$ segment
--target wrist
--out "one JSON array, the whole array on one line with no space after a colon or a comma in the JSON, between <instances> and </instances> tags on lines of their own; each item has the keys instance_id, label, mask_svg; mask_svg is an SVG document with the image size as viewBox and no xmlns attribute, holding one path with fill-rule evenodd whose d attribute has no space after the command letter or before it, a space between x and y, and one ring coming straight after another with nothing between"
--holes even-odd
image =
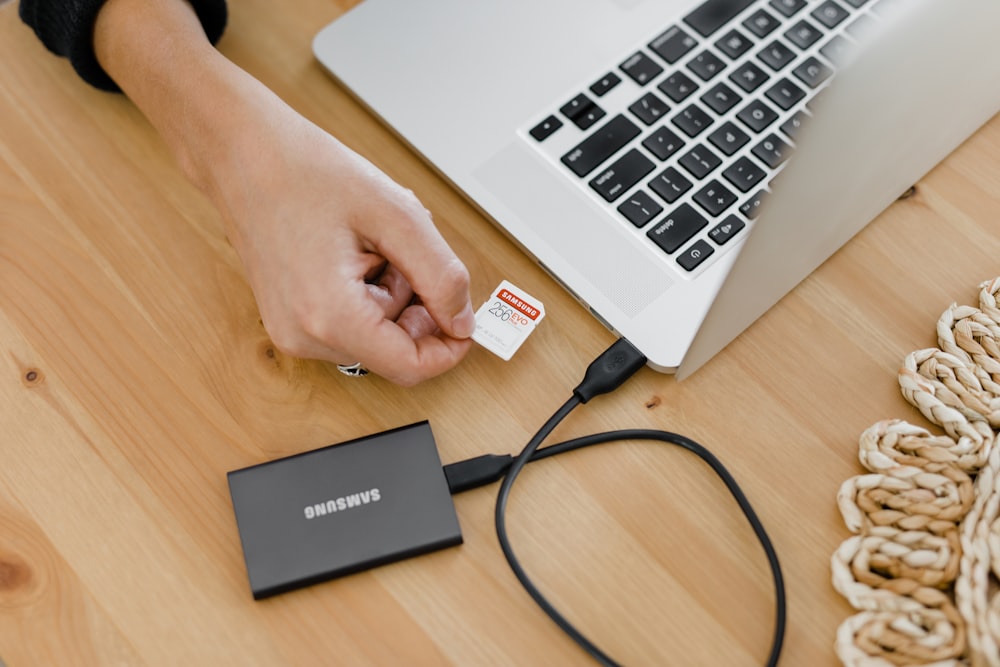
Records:
<instances>
[{"instance_id":1,"label":"wrist","mask_svg":"<svg viewBox=\"0 0 1000 667\"><path fill-rule=\"evenodd\" d=\"M233 111L236 81L246 75L217 51L207 36L199 18L190 4L181 0L107 0L97 16L94 26L93 47L98 63L130 99L162 137L186 176L202 190L209 190L211 156L225 140L226 116Z\"/></svg>"}]
</instances>

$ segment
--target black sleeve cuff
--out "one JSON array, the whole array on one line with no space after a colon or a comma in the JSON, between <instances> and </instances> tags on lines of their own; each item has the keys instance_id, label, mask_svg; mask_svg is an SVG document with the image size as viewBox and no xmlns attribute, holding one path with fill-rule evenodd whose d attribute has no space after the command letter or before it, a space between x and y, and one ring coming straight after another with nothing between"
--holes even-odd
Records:
<instances>
[{"instance_id":1,"label":"black sleeve cuff","mask_svg":"<svg viewBox=\"0 0 1000 667\"><path fill-rule=\"evenodd\" d=\"M46 47L55 54L68 58L76 71L85 81L100 89L110 91L120 91L118 85L110 78L97 61L93 47L93 30L97 15L106 0L20 0L19 13L23 21L31 27ZM189 0L200 20L209 40L214 44L222 37L227 21L227 6L225 0Z\"/></svg>"}]
</instances>

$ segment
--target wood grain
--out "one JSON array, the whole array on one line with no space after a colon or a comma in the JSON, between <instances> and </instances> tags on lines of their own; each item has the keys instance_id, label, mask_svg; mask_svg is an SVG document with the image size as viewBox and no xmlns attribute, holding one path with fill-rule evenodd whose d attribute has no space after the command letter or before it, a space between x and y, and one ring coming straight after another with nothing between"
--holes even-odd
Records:
<instances>
[{"instance_id":1,"label":"wood grain","mask_svg":"<svg viewBox=\"0 0 1000 667\"><path fill-rule=\"evenodd\" d=\"M184 179L156 135L126 99L87 88L19 22L13 3L0 8L0 560L0 657L9 667L40 664L546 665L587 663L517 585L496 544L491 517L496 488L479 489L456 498L464 546L256 603L250 596L224 474L231 469L429 418L445 462L484 452L515 452L568 395L586 366L613 338L468 204L324 74L308 47L314 32L352 5L353 1L297 0L294 12L262 0L234 4L221 49L300 110L418 193L472 273L474 301L508 277L546 303L547 318L528 344L507 364L478 348L458 370L413 389L398 389L376 378L352 382L325 364L286 358L269 344L239 264L211 207ZM682 383L646 370L616 394L593 401L558 428L557 438L622 427L661 428L690 435L715 451L743 486L775 542L788 581L789 623L783 665L834 665L833 632L851 609L831 588L829 557L846 534L834 502L839 483L858 472L856 437L878 418L901 417L923 423L896 390L895 372L907 351L934 345L934 322L951 301L974 302L978 282L999 275L1000 123L996 118L956 152L695 376ZM665 446L629 441L563 457L526 469L512 500L508 522L517 550L541 586L602 647L626 664L755 665L764 661L774 604L763 554L721 484L692 456Z\"/></svg>"}]
</instances>

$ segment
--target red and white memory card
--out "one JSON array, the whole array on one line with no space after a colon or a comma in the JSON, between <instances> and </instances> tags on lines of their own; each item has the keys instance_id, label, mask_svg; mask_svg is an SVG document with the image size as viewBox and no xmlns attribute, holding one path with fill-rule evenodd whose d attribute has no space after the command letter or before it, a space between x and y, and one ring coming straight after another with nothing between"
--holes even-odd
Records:
<instances>
[{"instance_id":1,"label":"red and white memory card","mask_svg":"<svg viewBox=\"0 0 1000 667\"><path fill-rule=\"evenodd\" d=\"M476 329L471 338L504 360L508 361L545 315L542 303L507 281L503 281L494 291L491 296L479 309L476 314Z\"/></svg>"}]
</instances>

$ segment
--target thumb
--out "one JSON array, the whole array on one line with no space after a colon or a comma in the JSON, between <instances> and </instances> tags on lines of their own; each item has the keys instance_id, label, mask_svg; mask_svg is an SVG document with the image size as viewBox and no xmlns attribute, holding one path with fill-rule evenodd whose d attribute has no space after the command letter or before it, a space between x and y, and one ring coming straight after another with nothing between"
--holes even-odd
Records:
<instances>
[{"instance_id":1,"label":"thumb","mask_svg":"<svg viewBox=\"0 0 1000 667\"><path fill-rule=\"evenodd\" d=\"M449 246L435 226L428 213L413 196L412 202L415 206L403 208L398 217L381 229L380 238L371 239L379 251L406 279L421 303L442 332L453 338L462 339L470 337L475 329L475 318L470 296L470 277L467 268Z\"/></svg>"},{"instance_id":2,"label":"thumb","mask_svg":"<svg viewBox=\"0 0 1000 667\"><path fill-rule=\"evenodd\" d=\"M468 271L461 261L441 239L444 252L440 248L427 260L410 265L400 265L399 260L395 262L397 267L409 281L414 292L419 298L421 303L441 330L452 338L462 339L470 337L475 329L475 318L469 291L470 280Z\"/></svg>"}]
</instances>

